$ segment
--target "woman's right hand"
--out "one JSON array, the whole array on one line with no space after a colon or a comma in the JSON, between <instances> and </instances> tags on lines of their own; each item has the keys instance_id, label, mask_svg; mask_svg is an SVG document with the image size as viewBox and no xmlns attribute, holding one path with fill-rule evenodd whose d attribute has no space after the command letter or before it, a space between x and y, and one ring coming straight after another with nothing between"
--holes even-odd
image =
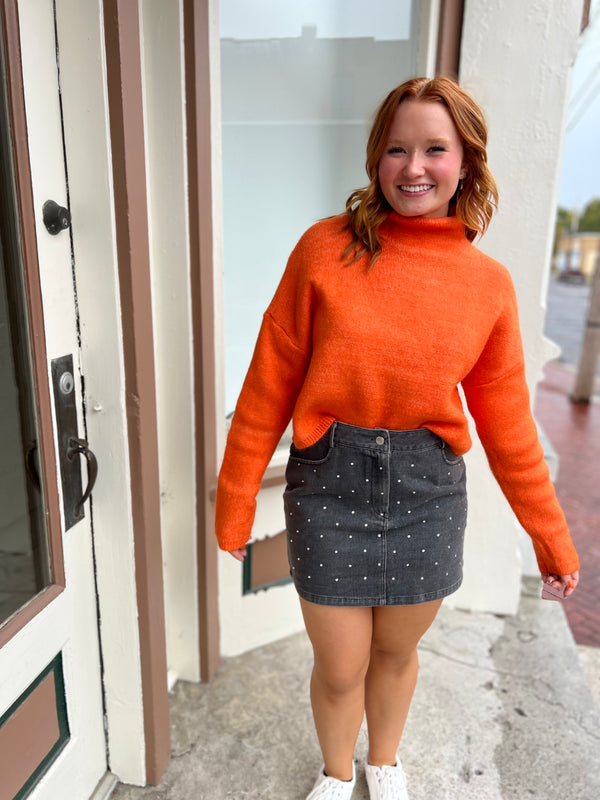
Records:
<instances>
[{"instance_id":1,"label":"woman's right hand","mask_svg":"<svg viewBox=\"0 0 600 800\"><path fill-rule=\"evenodd\" d=\"M232 556L237 560L241 562L243 562L247 552L245 547L244 547L231 551L229 551Z\"/></svg>"},{"instance_id":2,"label":"woman's right hand","mask_svg":"<svg viewBox=\"0 0 600 800\"><path fill-rule=\"evenodd\" d=\"M574 592L580 577L579 571L566 575L559 575L551 573L541 573L542 579L543 582L553 586L564 588L564 598L569 597Z\"/></svg>"}]
</instances>

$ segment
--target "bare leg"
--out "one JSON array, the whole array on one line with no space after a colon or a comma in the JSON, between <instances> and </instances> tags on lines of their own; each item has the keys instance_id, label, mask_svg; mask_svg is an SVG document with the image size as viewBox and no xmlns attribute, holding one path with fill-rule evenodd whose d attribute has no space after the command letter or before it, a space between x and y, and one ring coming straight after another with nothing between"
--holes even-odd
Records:
<instances>
[{"instance_id":1,"label":"bare leg","mask_svg":"<svg viewBox=\"0 0 600 800\"><path fill-rule=\"evenodd\" d=\"M369 736L369 763L378 767L396 764L396 754L404 728L416 683L418 670L417 644L432 623L441 605L441 600L410 606L398 606L378 607L373 609L373 629L370 664L366 678L365 704Z\"/></svg>"},{"instance_id":2,"label":"bare leg","mask_svg":"<svg viewBox=\"0 0 600 800\"><path fill-rule=\"evenodd\" d=\"M301 605L307 631L314 650L314 665L311 681L311 699L315 724L323 756L326 774L339 780L350 780L352 776L352 764L354 749L364 714L365 676L368 668L371 648L373 612L369 607L339 607L314 604L301 599Z\"/></svg>"}]
</instances>

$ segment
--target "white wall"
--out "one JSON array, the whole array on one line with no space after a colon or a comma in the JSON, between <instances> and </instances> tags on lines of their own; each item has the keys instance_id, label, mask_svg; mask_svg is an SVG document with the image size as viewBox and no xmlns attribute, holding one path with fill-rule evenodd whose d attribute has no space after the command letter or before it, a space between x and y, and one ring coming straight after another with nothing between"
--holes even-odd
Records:
<instances>
[{"instance_id":1,"label":"white wall","mask_svg":"<svg viewBox=\"0 0 600 800\"><path fill-rule=\"evenodd\" d=\"M223 655L231 656L270 642L303 629L303 624L297 592L291 583L266 590L242 595L242 565L227 553L220 553L220 593L221 649ZM262 539L282 531L286 527L282 500L283 486L273 486L261 491L258 497L253 539Z\"/></svg>"},{"instance_id":2,"label":"white wall","mask_svg":"<svg viewBox=\"0 0 600 800\"><path fill-rule=\"evenodd\" d=\"M550 0L544 3L518 3L513 0L466 0L460 66L460 83L483 105L490 130L489 161L500 191L500 210L479 246L508 267L515 281L519 302L529 384L533 391L544 364L556 351L542 335L547 284L571 69L575 56L582 11L582 0ZM465 560L465 584L449 602L457 606L509 613L516 611L520 591L521 557L519 546L519 526L485 466L485 457L479 445L468 455L470 509ZM531 547L528 541L524 560L531 563Z\"/></svg>"}]
</instances>

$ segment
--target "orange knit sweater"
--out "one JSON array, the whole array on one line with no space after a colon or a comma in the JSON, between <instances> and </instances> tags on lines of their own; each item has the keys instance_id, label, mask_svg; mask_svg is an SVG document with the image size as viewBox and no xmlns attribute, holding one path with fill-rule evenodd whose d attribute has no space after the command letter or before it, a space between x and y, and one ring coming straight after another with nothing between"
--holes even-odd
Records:
<instances>
[{"instance_id":1,"label":"orange knit sweater","mask_svg":"<svg viewBox=\"0 0 600 800\"><path fill-rule=\"evenodd\" d=\"M351 237L343 215L316 223L302 237L292 253L278 289L265 314L253 358L235 410L220 475L217 494L216 531L220 547L226 551L242 547L250 538L260 480L291 417L295 445L301 449L317 441L335 420L366 428L409 429L428 428L445 440L458 455L466 452L472 444L458 389L461 384L494 475L523 527L532 538L540 570L566 575L578 569L578 559L552 485L530 408L514 288L508 271L467 241L463 224L456 218L408 218L391 213L381 227L382 255L370 270L367 256L347 267L340 258Z\"/></svg>"}]
</instances>

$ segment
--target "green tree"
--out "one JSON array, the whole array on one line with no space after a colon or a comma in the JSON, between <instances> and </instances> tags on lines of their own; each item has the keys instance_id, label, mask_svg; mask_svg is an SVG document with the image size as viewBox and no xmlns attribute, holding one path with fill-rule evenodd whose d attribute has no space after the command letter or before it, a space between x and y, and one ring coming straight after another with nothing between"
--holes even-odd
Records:
<instances>
[{"instance_id":1,"label":"green tree","mask_svg":"<svg viewBox=\"0 0 600 800\"><path fill-rule=\"evenodd\" d=\"M600 232L600 198L595 198L586 206L579 220L579 230L586 232Z\"/></svg>"},{"instance_id":2,"label":"green tree","mask_svg":"<svg viewBox=\"0 0 600 800\"><path fill-rule=\"evenodd\" d=\"M559 241L562 235L571 231L573 226L574 212L562 207L558 207L556 217L553 253L556 254Z\"/></svg>"}]
</instances>

